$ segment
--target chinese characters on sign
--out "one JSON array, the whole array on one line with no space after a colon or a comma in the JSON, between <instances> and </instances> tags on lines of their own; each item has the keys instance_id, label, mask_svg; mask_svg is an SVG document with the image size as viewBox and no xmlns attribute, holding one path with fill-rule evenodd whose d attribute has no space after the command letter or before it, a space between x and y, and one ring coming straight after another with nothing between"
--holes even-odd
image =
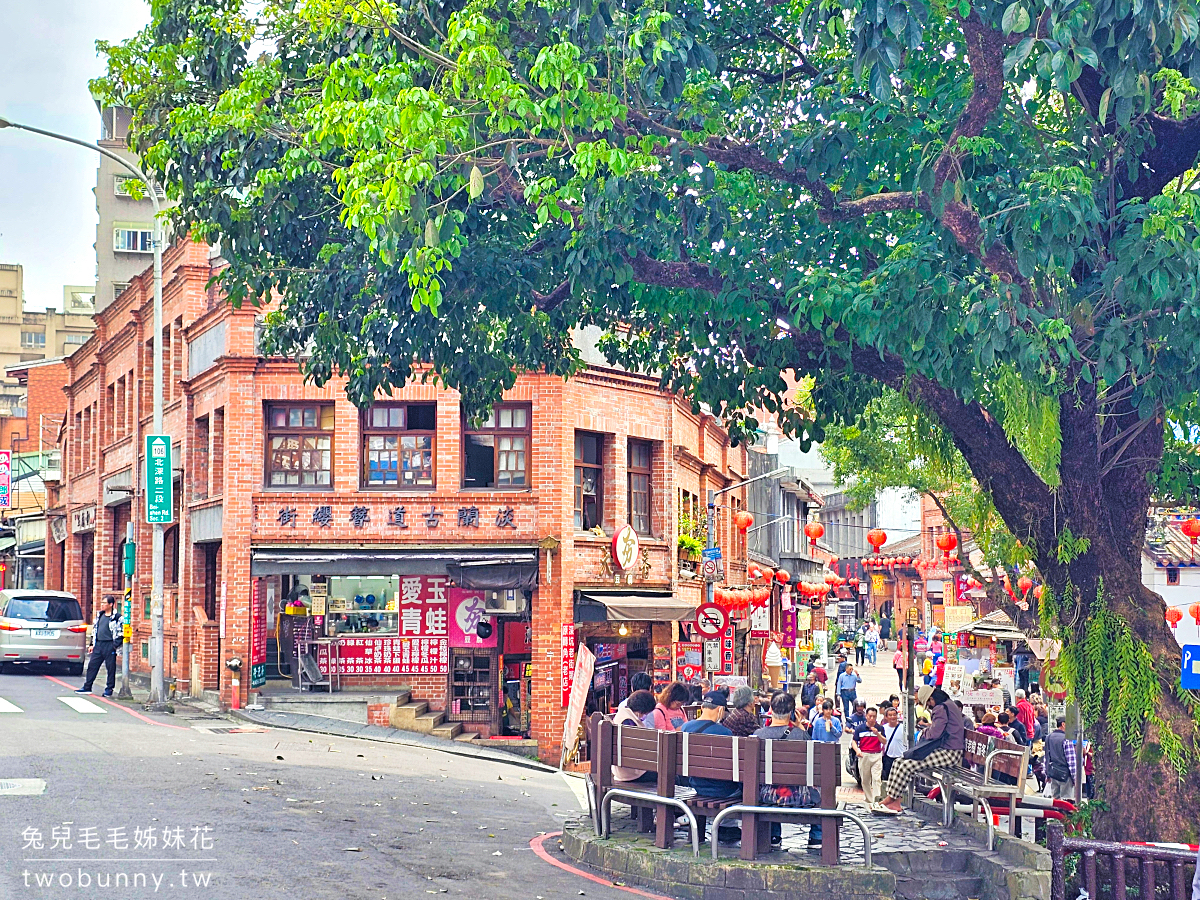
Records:
<instances>
[{"instance_id":1,"label":"chinese characters on sign","mask_svg":"<svg viewBox=\"0 0 1200 900\"><path fill-rule=\"evenodd\" d=\"M571 694L571 682L574 670L576 649L575 644L575 627L573 623L566 623L561 626L561 671L562 701L563 708L568 705Z\"/></svg>"},{"instance_id":2,"label":"chinese characters on sign","mask_svg":"<svg viewBox=\"0 0 1200 900\"><path fill-rule=\"evenodd\" d=\"M392 508L389 512L387 523L390 526L404 529L408 528L406 521L406 508L403 506Z\"/></svg>"},{"instance_id":3,"label":"chinese characters on sign","mask_svg":"<svg viewBox=\"0 0 1200 900\"><path fill-rule=\"evenodd\" d=\"M169 435L151 435L145 435L146 523L151 524L168 524L174 521L173 512L173 485L171 439Z\"/></svg>"},{"instance_id":4,"label":"chinese characters on sign","mask_svg":"<svg viewBox=\"0 0 1200 900\"><path fill-rule=\"evenodd\" d=\"M458 527L479 529L482 525L487 513L476 506L458 508L455 520ZM366 529L372 522L370 506L356 505L349 510L348 521L355 529ZM323 528L333 527L335 519L332 505L321 505L313 508L311 519L312 523ZM499 529L517 529L515 508L509 506L497 508L494 521L495 527ZM386 525L390 528L409 529L406 506L396 506L387 510ZM280 507L276 513L276 522L279 526L295 528L300 519L297 507ZM428 510L417 513L427 529L438 529L446 514L432 505ZM637 537L631 530L633 543L633 560L636 560ZM0 478L0 498L2 498L2 478ZM0 450L0 460L4 454ZM0 469L4 468L0 461Z\"/></svg>"},{"instance_id":5,"label":"chinese characters on sign","mask_svg":"<svg viewBox=\"0 0 1200 900\"><path fill-rule=\"evenodd\" d=\"M4 450L0 452L0 508L6 509L11 507L11 489L12 485L11 458L11 451Z\"/></svg>"},{"instance_id":6,"label":"chinese characters on sign","mask_svg":"<svg viewBox=\"0 0 1200 900\"><path fill-rule=\"evenodd\" d=\"M458 525L462 527L471 527L478 528L480 524L479 510L478 507L473 506L469 507L460 507L458 510Z\"/></svg>"},{"instance_id":7,"label":"chinese characters on sign","mask_svg":"<svg viewBox=\"0 0 1200 900\"><path fill-rule=\"evenodd\" d=\"M250 688L262 687L266 683L267 641L267 613L265 600L260 587L261 579L255 578L252 582L251 607Z\"/></svg>"},{"instance_id":8,"label":"chinese characters on sign","mask_svg":"<svg viewBox=\"0 0 1200 900\"><path fill-rule=\"evenodd\" d=\"M435 674L448 674L448 643L446 638L341 637L337 645L337 666L339 675ZM330 674L330 644L318 644L317 662L322 674Z\"/></svg>"},{"instance_id":9,"label":"chinese characters on sign","mask_svg":"<svg viewBox=\"0 0 1200 900\"><path fill-rule=\"evenodd\" d=\"M626 524L617 529L612 541L612 554L614 563L622 571L631 571L639 556L640 548L640 541L636 532L631 525Z\"/></svg>"},{"instance_id":10,"label":"chinese characters on sign","mask_svg":"<svg viewBox=\"0 0 1200 900\"><path fill-rule=\"evenodd\" d=\"M450 646L455 648L476 647L498 647L499 629L494 628L488 638L481 638L476 630L486 612L486 606L483 592L478 590L451 589L446 592L449 599L449 630Z\"/></svg>"},{"instance_id":11,"label":"chinese characters on sign","mask_svg":"<svg viewBox=\"0 0 1200 900\"><path fill-rule=\"evenodd\" d=\"M279 525L284 526L296 527L297 517L297 509L293 507L286 507L279 509L277 517L277 521Z\"/></svg>"},{"instance_id":12,"label":"chinese characters on sign","mask_svg":"<svg viewBox=\"0 0 1200 900\"><path fill-rule=\"evenodd\" d=\"M332 523L332 507L329 505L315 507L312 516L312 523L321 527L328 528Z\"/></svg>"},{"instance_id":13,"label":"chinese characters on sign","mask_svg":"<svg viewBox=\"0 0 1200 900\"><path fill-rule=\"evenodd\" d=\"M359 505L353 507L350 511L350 520L354 527L360 529L364 527L370 520L369 507Z\"/></svg>"}]
</instances>

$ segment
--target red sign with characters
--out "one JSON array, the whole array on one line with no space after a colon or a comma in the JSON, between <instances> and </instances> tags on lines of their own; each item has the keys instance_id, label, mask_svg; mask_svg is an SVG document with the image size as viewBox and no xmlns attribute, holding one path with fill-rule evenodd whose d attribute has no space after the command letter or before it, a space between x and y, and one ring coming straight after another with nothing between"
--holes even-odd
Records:
<instances>
[{"instance_id":1,"label":"red sign with characters","mask_svg":"<svg viewBox=\"0 0 1200 900\"><path fill-rule=\"evenodd\" d=\"M574 674L576 650L575 637L575 627L573 623L566 623L561 626L561 671L562 707L567 707L570 701L572 681Z\"/></svg>"},{"instance_id":2,"label":"red sign with characters","mask_svg":"<svg viewBox=\"0 0 1200 900\"><path fill-rule=\"evenodd\" d=\"M341 675L434 674L448 674L448 640L443 638L351 637L340 637L337 642L337 671ZM323 675L331 672L331 645L323 642L318 645L318 665Z\"/></svg>"}]
</instances>

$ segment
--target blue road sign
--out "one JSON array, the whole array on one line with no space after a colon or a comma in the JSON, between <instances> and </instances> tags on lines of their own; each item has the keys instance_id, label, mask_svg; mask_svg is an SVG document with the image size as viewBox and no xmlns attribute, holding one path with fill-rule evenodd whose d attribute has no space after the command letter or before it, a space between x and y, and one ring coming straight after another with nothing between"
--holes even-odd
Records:
<instances>
[{"instance_id":1,"label":"blue road sign","mask_svg":"<svg viewBox=\"0 0 1200 900\"><path fill-rule=\"evenodd\" d=\"M1200 645L1184 645L1182 649L1181 685L1183 689L1200 690Z\"/></svg>"},{"instance_id":2,"label":"blue road sign","mask_svg":"<svg viewBox=\"0 0 1200 900\"><path fill-rule=\"evenodd\" d=\"M702 559L705 560L720 560L722 557L721 549L717 546L712 548L706 548L701 551Z\"/></svg>"}]
</instances>

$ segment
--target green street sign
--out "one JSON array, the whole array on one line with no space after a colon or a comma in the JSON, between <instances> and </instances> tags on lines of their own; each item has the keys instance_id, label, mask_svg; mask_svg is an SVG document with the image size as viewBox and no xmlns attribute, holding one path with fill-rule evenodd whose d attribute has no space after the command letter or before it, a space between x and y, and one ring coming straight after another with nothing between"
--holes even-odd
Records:
<instances>
[{"instance_id":1,"label":"green street sign","mask_svg":"<svg viewBox=\"0 0 1200 900\"><path fill-rule=\"evenodd\" d=\"M147 524L168 524L174 521L171 449L171 437L167 435L145 435L145 448L146 520Z\"/></svg>"}]
</instances>

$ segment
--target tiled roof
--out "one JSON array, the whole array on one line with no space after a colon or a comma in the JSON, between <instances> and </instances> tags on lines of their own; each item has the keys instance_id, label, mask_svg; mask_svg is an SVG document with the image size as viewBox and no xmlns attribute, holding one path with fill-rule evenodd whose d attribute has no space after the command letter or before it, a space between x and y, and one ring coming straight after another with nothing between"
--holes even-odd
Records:
<instances>
[{"instance_id":1,"label":"tiled roof","mask_svg":"<svg viewBox=\"0 0 1200 900\"><path fill-rule=\"evenodd\" d=\"M1200 554L1194 554L1191 540L1179 529L1184 518L1180 517L1169 520L1165 525L1155 525L1148 529L1143 553L1158 567L1185 567L1200 566Z\"/></svg>"}]
</instances>

